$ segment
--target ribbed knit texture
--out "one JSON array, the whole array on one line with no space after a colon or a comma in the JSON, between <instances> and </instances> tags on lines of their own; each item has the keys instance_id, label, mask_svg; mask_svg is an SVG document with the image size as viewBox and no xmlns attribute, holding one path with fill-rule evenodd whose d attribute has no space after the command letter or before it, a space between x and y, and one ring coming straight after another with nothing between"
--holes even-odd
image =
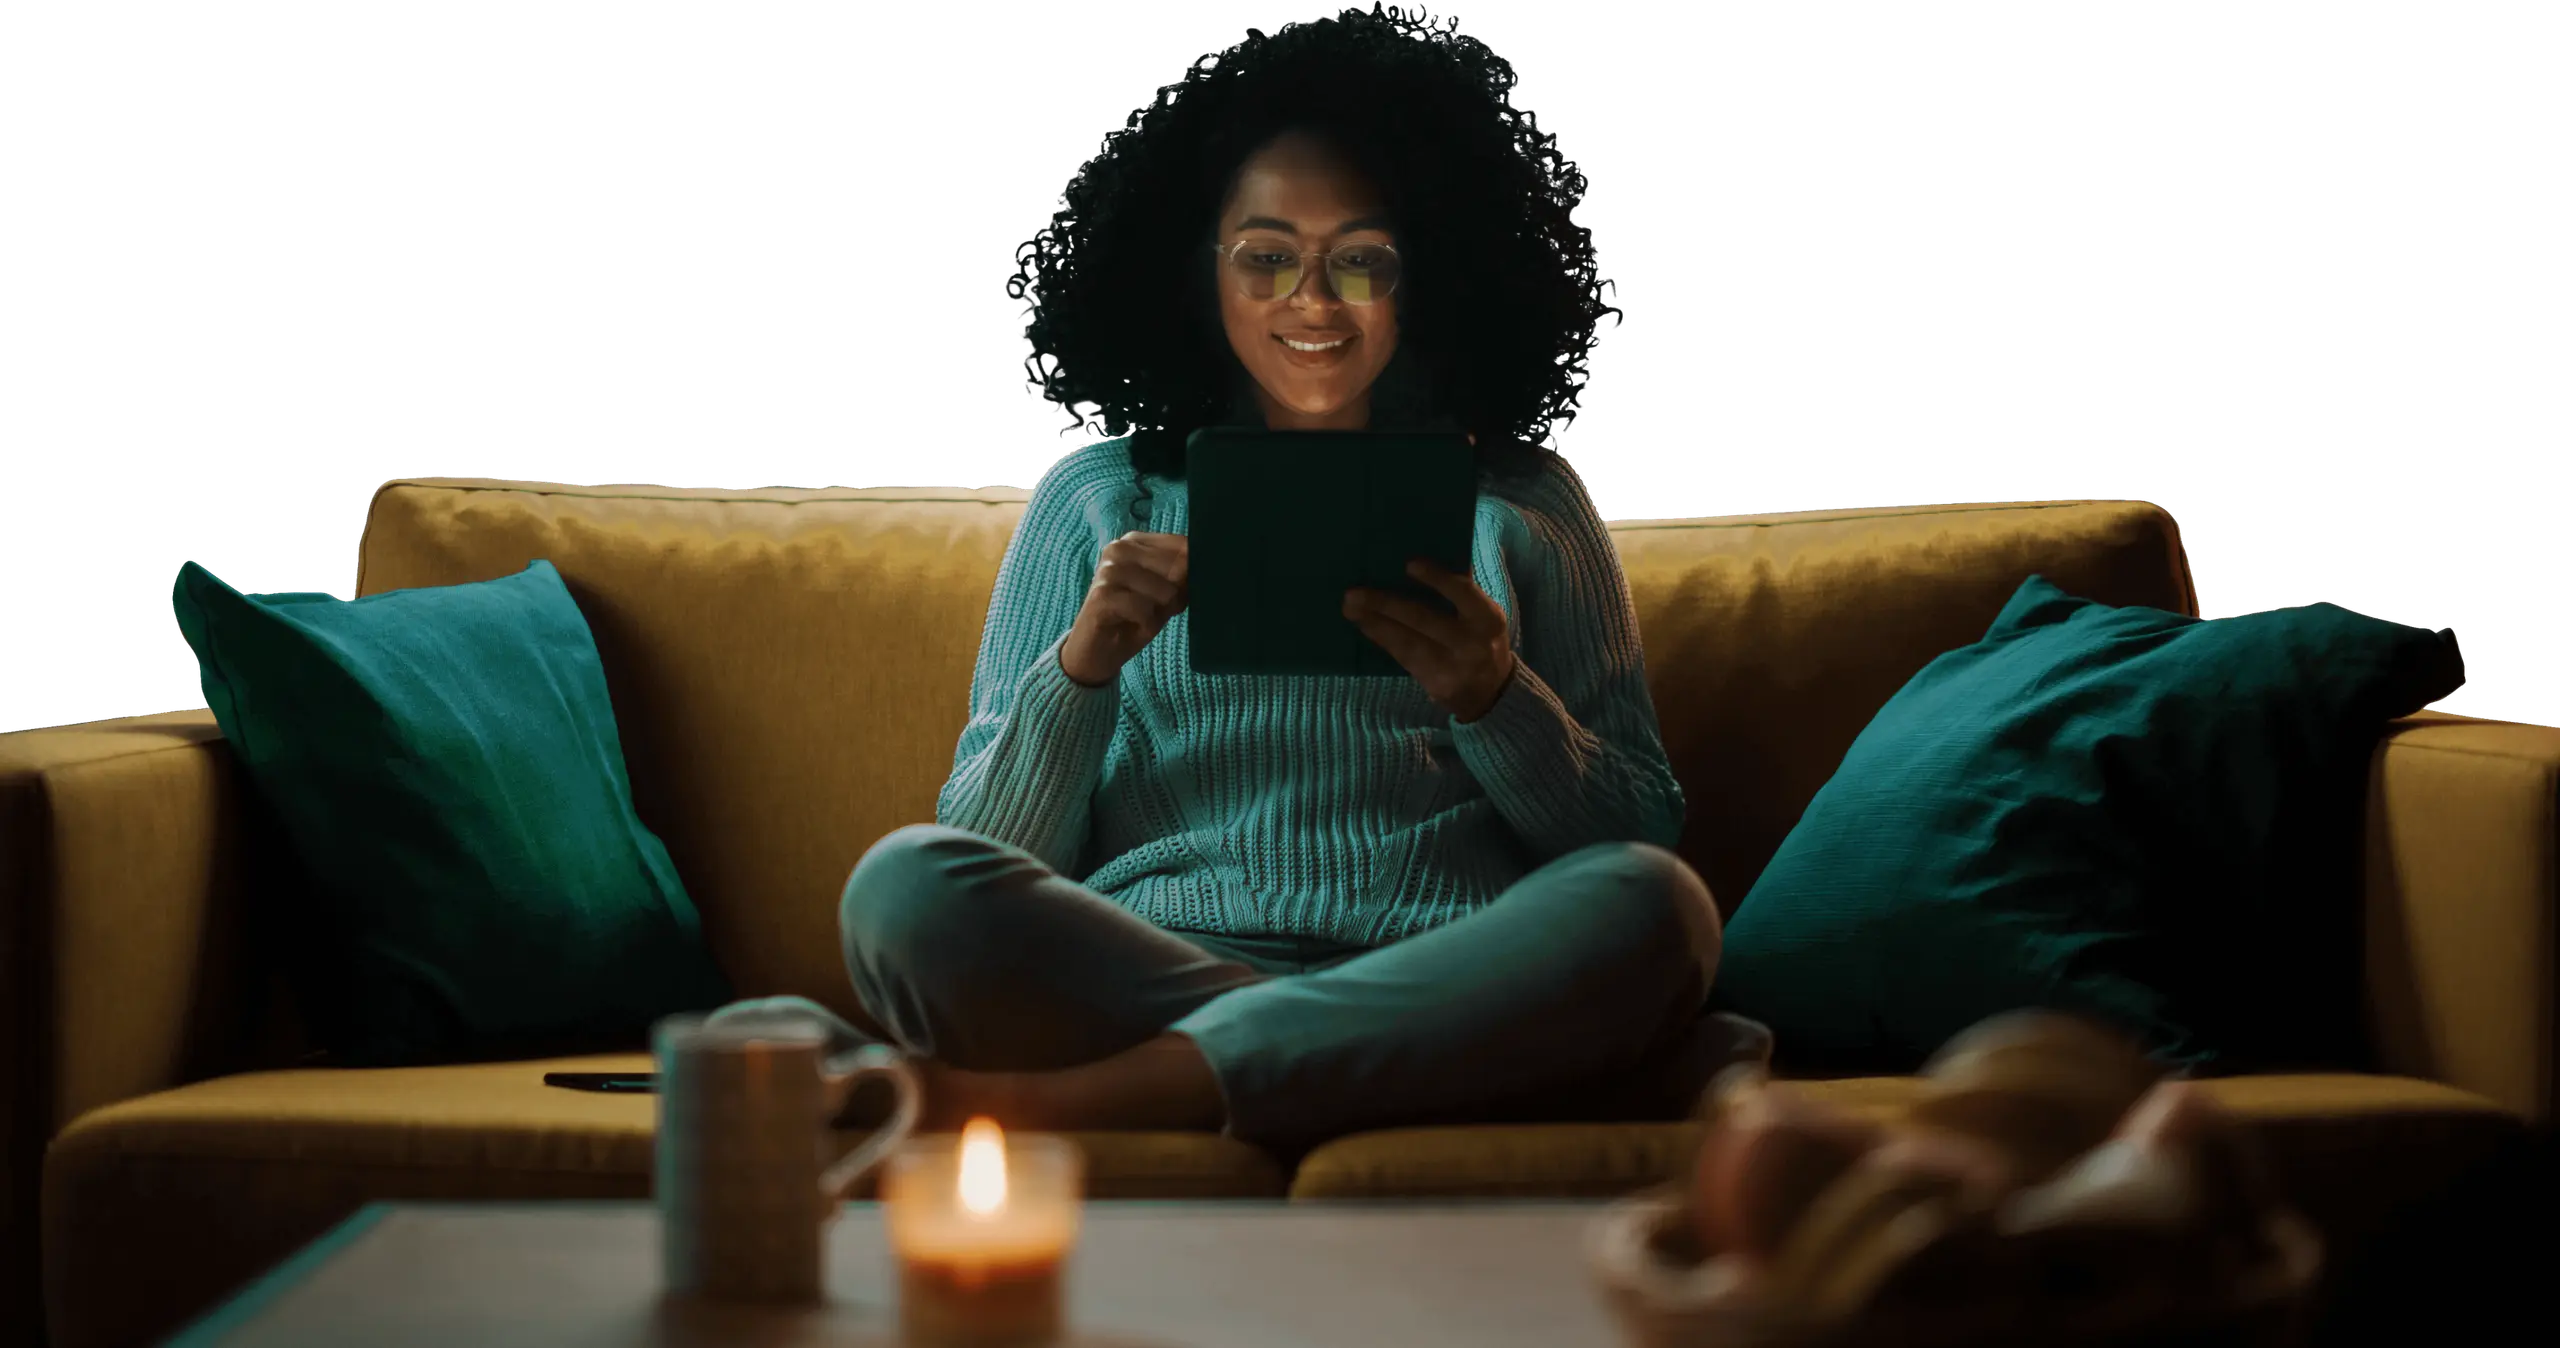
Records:
<instances>
[{"instance_id":1,"label":"ribbed knit texture","mask_svg":"<svg viewBox=\"0 0 2560 1348\"><path fill-rule=\"evenodd\" d=\"M1676 841L1685 804L1661 743L1631 605L1616 552L1577 475L1555 458L1531 481L1491 483L1478 494L1472 568L1477 583L1508 612L1518 671L1491 711L1460 725L1410 678L1195 675L1188 664L1188 612L1176 615L1111 684L1089 689L1069 678L1057 660L1107 542L1131 530L1186 534L1189 509L1184 483L1150 475L1143 492L1120 439L1071 452L1040 479L998 571L953 772L938 798L937 821L1014 844L1152 923L1176 930L1378 946L1458 919L1487 903L1543 862L1602 840Z\"/></svg>"}]
</instances>

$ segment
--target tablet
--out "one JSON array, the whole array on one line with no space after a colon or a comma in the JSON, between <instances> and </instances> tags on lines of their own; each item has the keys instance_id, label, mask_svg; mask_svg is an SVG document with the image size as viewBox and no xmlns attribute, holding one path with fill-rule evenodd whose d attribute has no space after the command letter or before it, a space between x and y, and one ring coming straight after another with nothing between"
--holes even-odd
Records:
<instances>
[{"instance_id":1,"label":"tablet","mask_svg":"<svg viewBox=\"0 0 2560 1348\"><path fill-rule=\"evenodd\" d=\"M1477 484L1475 452L1462 433L1284 430L1208 427L1193 432L1186 443L1190 545L1188 626L1191 667L1199 674L1271 674L1409 677L1403 667L1340 612L1345 591L1359 585L1401 594L1454 613L1447 599L1403 571L1408 558L1425 557L1463 575L1470 571Z\"/></svg>"}]
</instances>

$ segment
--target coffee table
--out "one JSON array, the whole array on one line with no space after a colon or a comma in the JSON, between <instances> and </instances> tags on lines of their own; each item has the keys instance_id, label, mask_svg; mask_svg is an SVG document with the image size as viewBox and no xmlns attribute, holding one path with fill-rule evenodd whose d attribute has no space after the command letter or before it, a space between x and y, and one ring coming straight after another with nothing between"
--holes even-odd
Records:
<instances>
[{"instance_id":1,"label":"coffee table","mask_svg":"<svg viewBox=\"0 0 2560 1348\"><path fill-rule=\"evenodd\" d=\"M1620 1341L1582 1261L1582 1234L1603 1205L1584 1202L1452 1203L1090 1202L1068 1276L1069 1343L1080 1348L1426 1348L1435 1345L1613 1348ZM847 1203L829 1233L829 1303L806 1311L694 1305L659 1296L658 1211L645 1201L370 1205L199 1321L172 1342L230 1348L573 1345L596 1348L625 1345L886 1345L898 1343L895 1273L878 1204Z\"/></svg>"}]
</instances>

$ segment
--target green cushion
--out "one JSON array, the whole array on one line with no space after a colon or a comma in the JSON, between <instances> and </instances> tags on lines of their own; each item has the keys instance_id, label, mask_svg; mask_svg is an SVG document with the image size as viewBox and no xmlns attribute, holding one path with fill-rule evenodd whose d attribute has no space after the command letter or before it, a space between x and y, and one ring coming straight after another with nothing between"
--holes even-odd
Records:
<instances>
[{"instance_id":1,"label":"green cushion","mask_svg":"<svg viewBox=\"0 0 2560 1348\"><path fill-rule=\"evenodd\" d=\"M198 657L207 702L298 863L303 907L281 928L314 1037L344 1063L377 1065L632 1041L660 1014L717 1005L730 991L702 944L698 917L660 841L636 816L601 662L586 622L552 564L537 560L520 573L483 583L396 591L347 602L324 594L242 595L191 561L180 570L173 597L178 623Z\"/></svg>"},{"instance_id":2,"label":"green cushion","mask_svg":"<svg viewBox=\"0 0 2560 1348\"><path fill-rule=\"evenodd\" d=\"M1806 1071L1911 1072L1956 1031L2004 1010L2033 1005L2086 1013L2124 1026L2161 1057L2205 1071L2361 1062L2356 871L2367 767L2383 724L2445 695L2464 681L2454 634L2401 626L2322 604L2206 621L2149 607L2109 607L2070 595L2036 575L2018 589L1980 642L1939 655L1894 695L1865 728L1733 914L1717 979L1717 1003L1771 1025L1781 1065Z\"/></svg>"}]
</instances>

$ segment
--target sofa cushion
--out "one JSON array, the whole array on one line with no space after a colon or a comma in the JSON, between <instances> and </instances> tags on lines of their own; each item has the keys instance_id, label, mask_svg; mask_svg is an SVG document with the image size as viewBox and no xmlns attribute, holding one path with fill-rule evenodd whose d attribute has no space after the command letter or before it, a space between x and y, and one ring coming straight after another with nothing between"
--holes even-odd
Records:
<instances>
[{"instance_id":1,"label":"sofa cushion","mask_svg":"<svg viewBox=\"0 0 2560 1348\"><path fill-rule=\"evenodd\" d=\"M844 880L869 845L899 826L930 820L966 715L969 684L993 580L1029 493L1015 487L713 490L421 478L389 483L375 496L363 543L358 593L486 579L550 558L586 615L608 674L639 814L664 840L697 904L712 948L742 996L800 992L861 1018L838 957L834 914ZM2102 602L2195 611L2175 523L2157 507L2141 502L2036 502L1613 522L1609 527L1631 587L1666 746L1690 803L1681 852L1727 903L1739 897L1873 712L1932 656L1976 638L2024 576L2037 571Z\"/></svg>"},{"instance_id":2,"label":"sofa cushion","mask_svg":"<svg viewBox=\"0 0 2560 1348\"><path fill-rule=\"evenodd\" d=\"M2360 1074L2269 1074L2210 1079L2200 1084L2258 1137L2285 1197L2343 1247L2359 1245L2386 1228L2395 1216L2439 1193L2523 1134L2523 1119L2482 1096L2420 1079ZM1290 1196L1302 1199L1446 1198L1463 1196L1596 1197L1620 1195L1681 1177L1703 1134L1701 1124L1684 1123L1493 1126L1387 1130L1340 1139L1310 1152L1298 1165ZM1879 1122L1897 1118L1918 1095L1919 1077L1799 1080L1811 1097Z\"/></svg>"},{"instance_id":3,"label":"sofa cushion","mask_svg":"<svg viewBox=\"0 0 2560 1348\"><path fill-rule=\"evenodd\" d=\"M347 602L325 594L243 595L191 561L181 568L172 598L179 625L200 660L203 689L227 739L291 841L312 893L290 926L305 1021L342 1064L366 1066L620 1047L663 1015L722 1003L729 988L703 945L698 916L661 842L635 814L607 684L587 625L552 564L537 559L517 573L478 583L400 591Z\"/></svg>"},{"instance_id":4,"label":"sofa cushion","mask_svg":"<svg viewBox=\"0 0 2560 1348\"><path fill-rule=\"evenodd\" d=\"M44 1187L46 1285L56 1347L152 1341L371 1200L644 1199L652 1187L655 1097L574 1091L541 1084L545 1071L651 1071L646 1054L614 1054L532 1061L371 1069L299 1069L221 1077L111 1105L82 1117L55 1140L47 1154ZM1090 1193L1119 1198L1278 1197L1285 1177L1274 1159L1245 1143L1208 1133L1070 1134L1086 1152ZM847 1132L836 1140L840 1152L861 1139Z\"/></svg>"},{"instance_id":5,"label":"sofa cushion","mask_svg":"<svg viewBox=\"0 0 2560 1348\"><path fill-rule=\"evenodd\" d=\"M2207 621L2146 606L2111 606L2068 593L2040 575L2027 578L1984 635L1929 662L1877 713L1767 866L1727 928L1715 999L1775 1031L1780 1066L1887 1072L1916 1070L1951 1037L1988 1017L2022 1007L2051 1007L2112 1022L2169 1062L2227 1070L2362 1065L2354 862L2365 810L2364 772L2383 726L2460 687L2464 668L2452 633L2392 623L2321 602Z\"/></svg>"},{"instance_id":6,"label":"sofa cushion","mask_svg":"<svg viewBox=\"0 0 2560 1348\"><path fill-rule=\"evenodd\" d=\"M1680 1175L1703 1134L1699 1123L1681 1122L1464 1125L1379 1130L1336 1140L1311 1150L1299 1163L1290 1191L1295 1198L1450 1197L1454 1196L1589 1197L1624 1194ZM1879 1121L1899 1116L1919 1087L1918 1078L1880 1077L1796 1082L1821 1102Z\"/></svg>"}]
</instances>

